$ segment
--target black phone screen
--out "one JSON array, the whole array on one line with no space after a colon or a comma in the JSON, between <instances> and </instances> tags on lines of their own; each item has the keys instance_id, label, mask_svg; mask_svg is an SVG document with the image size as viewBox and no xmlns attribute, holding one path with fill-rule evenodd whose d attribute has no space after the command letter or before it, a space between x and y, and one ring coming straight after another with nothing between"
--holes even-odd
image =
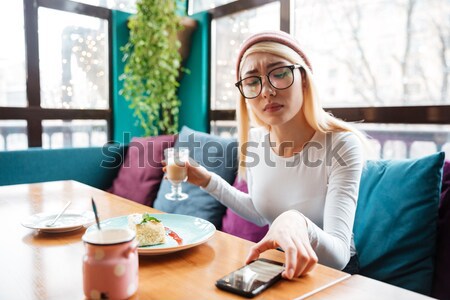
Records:
<instances>
[{"instance_id":1,"label":"black phone screen","mask_svg":"<svg viewBox=\"0 0 450 300\"><path fill-rule=\"evenodd\" d=\"M284 268L283 264L281 263L264 259L258 259L243 267L221 278L217 283L218 287L246 296L254 296L272 284L277 280L281 278L281 273L283 272Z\"/></svg>"}]
</instances>

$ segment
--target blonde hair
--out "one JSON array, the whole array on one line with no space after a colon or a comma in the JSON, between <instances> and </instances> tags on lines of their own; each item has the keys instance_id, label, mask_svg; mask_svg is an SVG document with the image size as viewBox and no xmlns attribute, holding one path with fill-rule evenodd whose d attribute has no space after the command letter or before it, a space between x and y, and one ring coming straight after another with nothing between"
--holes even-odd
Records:
<instances>
[{"instance_id":1,"label":"blonde hair","mask_svg":"<svg viewBox=\"0 0 450 300\"><path fill-rule=\"evenodd\" d=\"M371 151L371 147L366 136L350 124L333 116L322 108L313 79L313 75L310 69L305 63L298 53L286 46L275 42L260 42L251 46L243 55L239 67L239 75L246 58L251 54L258 52L269 53L283 58L293 63L301 65L304 72L302 72L303 90L303 112L306 120L311 127L315 130L323 133L332 132L352 132L359 138L367 154ZM269 125L265 123L260 119L248 108L244 97L240 94L240 100L237 105L236 111L236 115L238 126L238 137L240 153L239 158L239 169L238 173L240 178L246 178L246 170L245 165L247 150L245 146L248 141L249 130L251 126L250 121L254 121L258 126L262 126L269 129Z\"/></svg>"}]
</instances>

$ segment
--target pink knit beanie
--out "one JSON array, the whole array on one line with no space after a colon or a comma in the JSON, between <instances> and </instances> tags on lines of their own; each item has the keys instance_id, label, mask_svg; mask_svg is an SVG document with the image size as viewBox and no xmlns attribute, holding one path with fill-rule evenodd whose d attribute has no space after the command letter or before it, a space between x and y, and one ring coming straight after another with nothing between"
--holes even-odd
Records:
<instances>
[{"instance_id":1,"label":"pink knit beanie","mask_svg":"<svg viewBox=\"0 0 450 300\"><path fill-rule=\"evenodd\" d=\"M299 44L291 35L286 33L282 31L264 31L259 33L258 33L251 36L242 43L237 59L236 68L236 76L238 81L240 78L239 70L241 61L244 54L250 47L257 43L262 42L274 42L282 44L290 48L300 55L312 73L312 68L310 63L308 59L301 49Z\"/></svg>"}]
</instances>

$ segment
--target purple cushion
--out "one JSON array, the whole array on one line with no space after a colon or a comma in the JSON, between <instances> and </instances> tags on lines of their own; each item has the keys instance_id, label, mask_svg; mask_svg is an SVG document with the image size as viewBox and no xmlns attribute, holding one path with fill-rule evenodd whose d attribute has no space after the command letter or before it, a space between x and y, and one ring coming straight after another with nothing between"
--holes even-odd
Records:
<instances>
[{"instance_id":1,"label":"purple cushion","mask_svg":"<svg viewBox=\"0 0 450 300\"><path fill-rule=\"evenodd\" d=\"M450 299L450 287L449 283L450 273L450 161L446 161L443 170L442 186L439 212L437 238L437 244L436 261L434 283L432 296L439 299Z\"/></svg>"},{"instance_id":2,"label":"purple cushion","mask_svg":"<svg viewBox=\"0 0 450 300\"><path fill-rule=\"evenodd\" d=\"M222 231L254 242L258 242L264 237L268 230L268 225L260 227L242 218L230 209L228 208L224 217L222 221ZM236 179L233 185L234 187L243 192L248 193L248 190L246 182L237 178Z\"/></svg>"},{"instance_id":3,"label":"purple cushion","mask_svg":"<svg viewBox=\"0 0 450 300\"><path fill-rule=\"evenodd\" d=\"M162 166L161 162L164 154L164 149L174 146L176 135L162 135L162 136L139 138L133 138L128 146L128 150L125 159L117 176L108 192L148 206L152 206L157 194L163 175Z\"/></svg>"}]
</instances>

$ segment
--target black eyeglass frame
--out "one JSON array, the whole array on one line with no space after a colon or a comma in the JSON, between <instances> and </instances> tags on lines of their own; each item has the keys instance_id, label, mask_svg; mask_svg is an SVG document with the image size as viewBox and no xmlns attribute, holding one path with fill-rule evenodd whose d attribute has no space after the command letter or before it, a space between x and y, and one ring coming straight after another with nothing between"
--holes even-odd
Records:
<instances>
[{"instance_id":1,"label":"black eyeglass frame","mask_svg":"<svg viewBox=\"0 0 450 300\"><path fill-rule=\"evenodd\" d=\"M303 69L303 66L302 66L298 64L295 64L291 65L278 67L272 70L265 75L255 76L250 76L242 79L235 83L235 85L238 89L243 97L247 99L253 99L257 97L261 94L263 85L262 82L262 77L267 77L269 84L274 88L278 90L283 90L287 89L292 86L295 80L295 75L293 71L296 69ZM290 85L284 88L278 88L273 85L270 79L270 74L275 71L282 68L288 68L291 70L292 76L292 81ZM242 81L243 81L249 78L258 78L258 79L260 83L260 90L258 94L256 96L252 97L246 97L243 92L242 89Z\"/></svg>"}]
</instances>

